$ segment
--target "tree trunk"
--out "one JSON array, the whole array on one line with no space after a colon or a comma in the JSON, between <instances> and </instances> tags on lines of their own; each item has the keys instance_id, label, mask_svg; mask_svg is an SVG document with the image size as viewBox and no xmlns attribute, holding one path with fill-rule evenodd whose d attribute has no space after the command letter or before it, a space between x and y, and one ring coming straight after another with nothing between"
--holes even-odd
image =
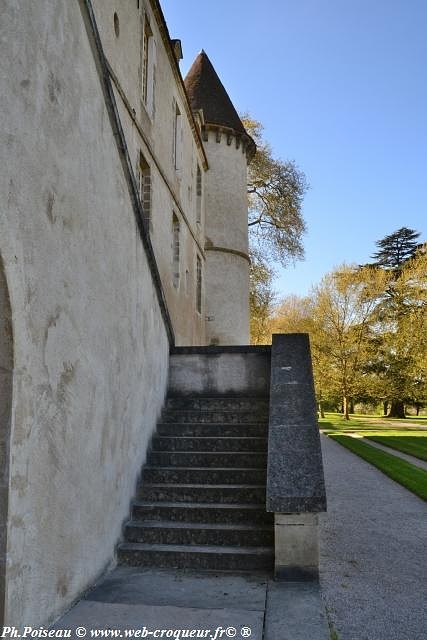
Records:
<instances>
[{"instance_id":1,"label":"tree trunk","mask_svg":"<svg viewBox=\"0 0 427 640\"><path fill-rule=\"evenodd\" d=\"M349 401L349 412L350 414L354 414L354 400L352 397Z\"/></svg>"},{"instance_id":2,"label":"tree trunk","mask_svg":"<svg viewBox=\"0 0 427 640\"><path fill-rule=\"evenodd\" d=\"M345 419L346 420L350 420L349 413L349 398L346 396L344 396L343 399L343 415Z\"/></svg>"},{"instance_id":3,"label":"tree trunk","mask_svg":"<svg viewBox=\"0 0 427 640\"><path fill-rule=\"evenodd\" d=\"M416 416L419 416L420 409L420 405L417 404L416 407Z\"/></svg>"},{"instance_id":4,"label":"tree trunk","mask_svg":"<svg viewBox=\"0 0 427 640\"><path fill-rule=\"evenodd\" d=\"M322 401L319 401L318 404L318 409L321 418L325 418L324 410L323 409L323 405Z\"/></svg>"},{"instance_id":5,"label":"tree trunk","mask_svg":"<svg viewBox=\"0 0 427 640\"><path fill-rule=\"evenodd\" d=\"M399 418L401 419L406 417L405 414L405 410L403 401L397 400L392 400L391 403L390 410L387 417L392 418Z\"/></svg>"},{"instance_id":6,"label":"tree trunk","mask_svg":"<svg viewBox=\"0 0 427 640\"><path fill-rule=\"evenodd\" d=\"M383 403L383 415L386 416L387 416L388 411L388 407L389 403L388 400L385 400Z\"/></svg>"}]
</instances>

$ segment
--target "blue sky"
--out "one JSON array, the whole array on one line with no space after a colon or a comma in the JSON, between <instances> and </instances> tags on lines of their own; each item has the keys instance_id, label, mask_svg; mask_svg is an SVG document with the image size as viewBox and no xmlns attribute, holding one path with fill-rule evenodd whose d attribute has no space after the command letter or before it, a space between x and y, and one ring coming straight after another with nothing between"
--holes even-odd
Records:
<instances>
[{"instance_id":1,"label":"blue sky","mask_svg":"<svg viewBox=\"0 0 427 640\"><path fill-rule=\"evenodd\" d=\"M279 297L291 293L306 294L311 286L336 265L346 262L366 263L375 249L375 241L403 226L414 228L426 239L427 195L427 0L267 0L263 3L253 0L218 0L214 3L197 0L163 0L162 5L171 36L182 39L184 58L180 66L184 75L201 48L205 49L238 111L247 111L264 124L266 137L278 157L295 160L307 176L310 186L304 202L304 216L309 228L304 240L306 260L279 272L275 284Z\"/></svg>"}]
</instances>

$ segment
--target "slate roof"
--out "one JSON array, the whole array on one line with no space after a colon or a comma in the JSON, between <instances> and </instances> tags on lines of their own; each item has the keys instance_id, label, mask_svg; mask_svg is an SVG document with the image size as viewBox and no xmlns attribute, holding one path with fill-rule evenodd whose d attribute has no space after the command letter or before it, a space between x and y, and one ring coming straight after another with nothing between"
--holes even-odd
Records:
<instances>
[{"instance_id":1,"label":"slate roof","mask_svg":"<svg viewBox=\"0 0 427 640\"><path fill-rule=\"evenodd\" d=\"M193 112L203 108L204 119L206 123L233 128L236 133L246 134L244 127L226 91L206 53L202 50L198 55L185 78L184 83Z\"/></svg>"}]
</instances>

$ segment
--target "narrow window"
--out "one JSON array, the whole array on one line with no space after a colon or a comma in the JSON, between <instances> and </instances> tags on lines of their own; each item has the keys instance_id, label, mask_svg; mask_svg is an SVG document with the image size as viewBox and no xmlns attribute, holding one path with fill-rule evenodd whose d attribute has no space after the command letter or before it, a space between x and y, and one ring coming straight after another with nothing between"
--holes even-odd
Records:
<instances>
[{"instance_id":1,"label":"narrow window","mask_svg":"<svg viewBox=\"0 0 427 640\"><path fill-rule=\"evenodd\" d=\"M173 119L173 163L175 170L179 171L181 169L182 161L182 120L181 113L177 104L174 100Z\"/></svg>"},{"instance_id":2,"label":"narrow window","mask_svg":"<svg viewBox=\"0 0 427 640\"><path fill-rule=\"evenodd\" d=\"M147 15L145 15L144 23L143 42L142 82L142 96L143 102L149 114L152 116L154 115L154 96L155 74L156 52L156 46L151 27Z\"/></svg>"},{"instance_id":3,"label":"narrow window","mask_svg":"<svg viewBox=\"0 0 427 640\"><path fill-rule=\"evenodd\" d=\"M196 283L196 309L200 314L202 310L202 265L200 257L197 254L196 275L197 280Z\"/></svg>"},{"instance_id":4,"label":"narrow window","mask_svg":"<svg viewBox=\"0 0 427 640\"><path fill-rule=\"evenodd\" d=\"M185 274L185 294L188 295L189 291L189 279L190 279L189 275L189 271L190 270L186 269Z\"/></svg>"},{"instance_id":5,"label":"narrow window","mask_svg":"<svg viewBox=\"0 0 427 640\"><path fill-rule=\"evenodd\" d=\"M150 167L143 155L140 151L139 162L139 190L140 198L143 210L144 219L149 223L151 216L151 174Z\"/></svg>"},{"instance_id":6,"label":"narrow window","mask_svg":"<svg viewBox=\"0 0 427 640\"><path fill-rule=\"evenodd\" d=\"M115 12L113 17L114 27L115 34L118 39L120 32L120 24L118 14Z\"/></svg>"},{"instance_id":7,"label":"narrow window","mask_svg":"<svg viewBox=\"0 0 427 640\"><path fill-rule=\"evenodd\" d=\"M176 289L179 285L180 275L180 224L178 219L175 213L173 213L172 228L172 242L173 270L172 268L173 276L173 284Z\"/></svg>"},{"instance_id":8,"label":"narrow window","mask_svg":"<svg viewBox=\"0 0 427 640\"><path fill-rule=\"evenodd\" d=\"M197 165L196 188L196 222L201 224L202 197L202 174L199 165Z\"/></svg>"}]
</instances>

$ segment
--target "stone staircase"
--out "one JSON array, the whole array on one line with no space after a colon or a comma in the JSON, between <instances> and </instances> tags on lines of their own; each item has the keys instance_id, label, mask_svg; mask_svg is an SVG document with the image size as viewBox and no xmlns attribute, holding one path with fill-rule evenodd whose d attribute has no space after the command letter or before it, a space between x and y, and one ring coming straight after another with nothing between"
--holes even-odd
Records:
<instances>
[{"instance_id":1,"label":"stone staircase","mask_svg":"<svg viewBox=\"0 0 427 640\"><path fill-rule=\"evenodd\" d=\"M247 571L272 570L274 565L274 545L273 514L266 512L265 502L266 486L268 412L268 399L264 397L247 398L238 395L222 397L178 396L168 397L149 452L136 499L133 503L131 520L125 525L124 540L118 547L119 563L134 566L150 566L194 569Z\"/></svg>"}]
</instances>

